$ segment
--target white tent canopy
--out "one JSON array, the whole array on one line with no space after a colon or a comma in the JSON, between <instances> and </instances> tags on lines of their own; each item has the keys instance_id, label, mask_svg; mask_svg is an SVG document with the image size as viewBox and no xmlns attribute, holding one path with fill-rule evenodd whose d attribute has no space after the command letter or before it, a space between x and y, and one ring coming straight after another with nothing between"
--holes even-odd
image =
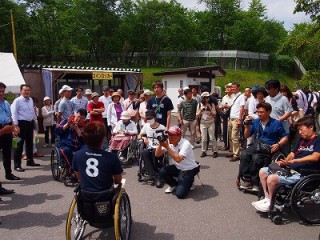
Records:
<instances>
[{"instance_id":1,"label":"white tent canopy","mask_svg":"<svg viewBox=\"0 0 320 240\"><path fill-rule=\"evenodd\" d=\"M20 91L20 85L25 83L25 81L21 73L13 54L11 53L6 53L0 52L0 82L2 82L7 86L6 91L6 92L19 93Z\"/></svg>"}]
</instances>

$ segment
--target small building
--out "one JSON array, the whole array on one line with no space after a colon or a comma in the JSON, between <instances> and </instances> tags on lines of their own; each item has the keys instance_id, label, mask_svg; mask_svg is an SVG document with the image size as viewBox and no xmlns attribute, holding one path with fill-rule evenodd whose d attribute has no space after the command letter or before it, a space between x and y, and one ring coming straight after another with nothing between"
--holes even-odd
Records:
<instances>
[{"instance_id":1,"label":"small building","mask_svg":"<svg viewBox=\"0 0 320 240\"><path fill-rule=\"evenodd\" d=\"M218 66L202 66L200 67L196 67L184 68L173 70L155 73L152 74L155 76L161 76L163 84L167 94L171 99L173 103L174 107L173 113L177 111L178 89L182 89L187 86L190 88L195 87L199 90L202 91L217 92L221 97L221 89L215 86L215 81L216 77L221 77L225 76L226 72L222 68Z\"/></svg>"}]
</instances>

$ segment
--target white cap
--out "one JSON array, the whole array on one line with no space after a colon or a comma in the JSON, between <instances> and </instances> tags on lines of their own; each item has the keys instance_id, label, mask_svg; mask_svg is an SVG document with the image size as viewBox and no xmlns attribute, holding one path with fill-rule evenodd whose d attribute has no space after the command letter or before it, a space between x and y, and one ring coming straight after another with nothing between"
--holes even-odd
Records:
<instances>
[{"instance_id":1,"label":"white cap","mask_svg":"<svg viewBox=\"0 0 320 240\"><path fill-rule=\"evenodd\" d=\"M187 86L183 88L183 92L185 90L191 89Z\"/></svg>"},{"instance_id":2,"label":"white cap","mask_svg":"<svg viewBox=\"0 0 320 240\"><path fill-rule=\"evenodd\" d=\"M97 96L99 97L100 96L97 92L93 92L92 94L92 98L93 98Z\"/></svg>"},{"instance_id":3,"label":"white cap","mask_svg":"<svg viewBox=\"0 0 320 240\"><path fill-rule=\"evenodd\" d=\"M50 97L46 96L47 97L44 97L43 101L45 102L47 100L51 100Z\"/></svg>"},{"instance_id":4,"label":"white cap","mask_svg":"<svg viewBox=\"0 0 320 240\"><path fill-rule=\"evenodd\" d=\"M148 90L150 89L145 89L143 93L143 95L153 95L154 93L155 92Z\"/></svg>"},{"instance_id":5,"label":"white cap","mask_svg":"<svg viewBox=\"0 0 320 240\"><path fill-rule=\"evenodd\" d=\"M63 89L60 89L59 92L59 94L63 93Z\"/></svg>"},{"instance_id":6,"label":"white cap","mask_svg":"<svg viewBox=\"0 0 320 240\"><path fill-rule=\"evenodd\" d=\"M121 114L121 118L119 119L123 120L127 120L131 119L129 112L125 111L124 110Z\"/></svg>"},{"instance_id":7,"label":"white cap","mask_svg":"<svg viewBox=\"0 0 320 240\"><path fill-rule=\"evenodd\" d=\"M86 89L85 91L85 95L92 95L92 93L91 89Z\"/></svg>"},{"instance_id":8,"label":"white cap","mask_svg":"<svg viewBox=\"0 0 320 240\"><path fill-rule=\"evenodd\" d=\"M71 91L74 89L70 87L71 86L65 85L60 89L63 91Z\"/></svg>"}]
</instances>

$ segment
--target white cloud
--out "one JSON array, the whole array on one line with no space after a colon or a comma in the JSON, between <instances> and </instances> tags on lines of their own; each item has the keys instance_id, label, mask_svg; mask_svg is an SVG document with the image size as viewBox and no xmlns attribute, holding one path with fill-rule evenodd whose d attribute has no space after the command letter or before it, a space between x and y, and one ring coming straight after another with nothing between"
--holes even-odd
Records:
<instances>
[{"instance_id":1,"label":"white cloud","mask_svg":"<svg viewBox=\"0 0 320 240\"><path fill-rule=\"evenodd\" d=\"M262 0L263 4L267 6L267 14L268 18L274 19L280 22L284 22L284 26L287 30L291 30L295 23L299 23L303 22L310 21L308 16L303 13L299 13L293 14L295 3L293 0ZM185 7L190 9L201 10L205 9L205 4L199 4L197 0L176 0L180 3ZM241 6L243 9L247 9L251 0L242 0Z\"/></svg>"}]
</instances>

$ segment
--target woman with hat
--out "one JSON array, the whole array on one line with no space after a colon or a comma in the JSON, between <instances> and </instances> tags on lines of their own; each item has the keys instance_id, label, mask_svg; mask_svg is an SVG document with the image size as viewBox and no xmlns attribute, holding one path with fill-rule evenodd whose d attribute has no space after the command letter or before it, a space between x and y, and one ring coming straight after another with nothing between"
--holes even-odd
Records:
<instances>
[{"instance_id":1,"label":"woman with hat","mask_svg":"<svg viewBox=\"0 0 320 240\"><path fill-rule=\"evenodd\" d=\"M41 111L43 118L43 125L45 137L45 141L44 148L49 146L49 131L51 136L51 140L50 142L52 147L54 146L55 142L56 135L55 131L56 125L54 118L55 113L53 105L51 104L51 100L50 98L46 96L43 100L44 101L44 105L41 109Z\"/></svg>"},{"instance_id":2,"label":"woman with hat","mask_svg":"<svg viewBox=\"0 0 320 240\"><path fill-rule=\"evenodd\" d=\"M88 111L90 114L90 122L97 121L103 123L102 113L105 111L104 104L104 103L99 101L99 99L100 95L96 92L95 91L92 95L92 99L88 104Z\"/></svg>"},{"instance_id":3,"label":"woman with hat","mask_svg":"<svg viewBox=\"0 0 320 240\"><path fill-rule=\"evenodd\" d=\"M216 114L216 110L215 106L211 103L210 99L210 95L209 92L203 92L201 95L201 103L198 107L196 115L200 120L200 127L202 135L201 148L202 146L202 153L199 157L204 157L208 155L206 153L207 149L208 141L208 136L209 134L209 138L212 143L212 149L213 153L212 157L214 158L218 157L217 147L217 143L214 135L215 131L215 126L214 122Z\"/></svg>"},{"instance_id":4,"label":"woman with hat","mask_svg":"<svg viewBox=\"0 0 320 240\"><path fill-rule=\"evenodd\" d=\"M111 140L110 149L116 152L119 150L121 153L119 157L120 161L124 164L126 163L128 148L131 138L132 135L136 135L138 133L136 125L133 121L129 120L131 119L129 112L125 111L124 110L121 114L120 120L118 121L113 130L113 133L116 134Z\"/></svg>"},{"instance_id":5,"label":"woman with hat","mask_svg":"<svg viewBox=\"0 0 320 240\"><path fill-rule=\"evenodd\" d=\"M117 92L114 92L111 97L111 98L113 102L109 104L107 114L108 127L109 125L113 130L114 128L119 120L120 120L121 114L124 110L124 106L120 102L121 95Z\"/></svg>"},{"instance_id":6,"label":"woman with hat","mask_svg":"<svg viewBox=\"0 0 320 240\"><path fill-rule=\"evenodd\" d=\"M264 102L265 97L269 95L268 94L265 88L258 86L255 88L253 88L252 93L254 97L254 98L249 101L248 106L248 115L251 119L255 119L259 118L257 114L257 110L256 106L260 103Z\"/></svg>"}]
</instances>

